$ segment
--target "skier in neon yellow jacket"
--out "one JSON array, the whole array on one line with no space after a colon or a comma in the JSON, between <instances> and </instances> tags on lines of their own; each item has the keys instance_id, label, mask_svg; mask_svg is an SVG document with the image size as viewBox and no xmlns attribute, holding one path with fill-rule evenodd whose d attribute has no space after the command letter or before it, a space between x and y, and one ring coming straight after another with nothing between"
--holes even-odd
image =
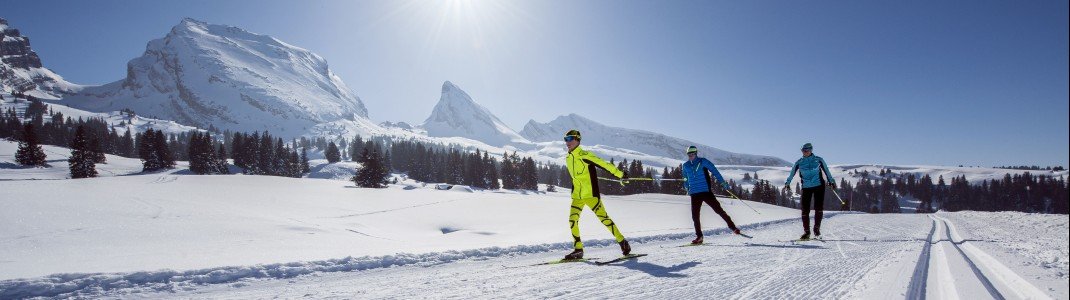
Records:
<instances>
[{"instance_id":1,"label":"skier in neon yellow jacket","mask_svg":"<svg viewBox=\"0 0 1070 300\"><path fill-rule=\"evenodd\" d=\"M629 243L621 233L615 222L611 219L606 211L598 190L598 181L597 169L602 168L624 181L628 178L626 172L620 171L616 167L593 154L579 147L581 138L579 131L575 130L569 130L564 137L569 153L566 158L566 163L573 185L571 197L572 201L570 210L569 221L574 242L574 251L566 256L565 259L579 259L583 257L583 244L580 237L579 228L580 215L584 207L588 206L615 237L622 250L623 255L627 256L631 250Z\"/></svg>"}]
</instances>

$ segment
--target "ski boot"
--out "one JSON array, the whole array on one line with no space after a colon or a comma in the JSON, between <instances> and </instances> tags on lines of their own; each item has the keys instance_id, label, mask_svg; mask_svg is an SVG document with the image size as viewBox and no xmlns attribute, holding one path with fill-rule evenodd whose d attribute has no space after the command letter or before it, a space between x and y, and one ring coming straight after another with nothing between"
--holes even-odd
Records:
<instances>
[{"instance_id":1,"label":"ski boot","mask_svg":"<svg viewBox=\"0 0 1070 300\"><path fill-rule=\"evenodd\" d=\"M703 244L703 237L698 237L692 241L691 242L692 245L698 245Z\"/></svg>"},{"instance_id":2,"label":"ski boot","mask_svg":"<svg viewBox=\"0 0 1070 300\"><path fill-rule=\"evenodd\" d=\"M622 254L625 256L629 255L631 252L631 248L627 240L622 240L619 244L621 248Z\"/></svg>"},{"instance_id":3,"label":"ski boot","mask_svg":"<svg viewBox=\"0 0 1070 300\"><path fill-rule=\"evenodd\" d=\"M799 240L801 241L805 241L810 240L810 234L811 233L807 232L800 236Z\"/></svg>"},{"instance_id":4,"label":"ski boot","mask_svg":"<svg viewBox=\"0 0 1070 300\"><path fill-rule=\"evenodd\" d=\"M564 257L564 260L575 260L582 259L584 254L583 250L581 249L575 249L574 251Z\"/></svg>"}]
</instances>

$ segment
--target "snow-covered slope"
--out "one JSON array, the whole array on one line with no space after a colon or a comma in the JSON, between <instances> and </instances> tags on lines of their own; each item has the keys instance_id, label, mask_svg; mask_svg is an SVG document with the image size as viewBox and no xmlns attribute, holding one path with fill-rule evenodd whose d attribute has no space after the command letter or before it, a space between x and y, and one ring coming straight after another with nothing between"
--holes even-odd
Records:
<instances>
[{"instance_id":1,"label":"snow-covered slope","mask_svg":"<svg viewBox=\"0 0 1070 300\"><path fill-rule=\"evenodd\" d=\"M594 295L611 298L710 298L777 299L811 296L818 298L1058 298L1067 297L1067 219L1065 215L1003 214L890 214L826 213L823 242L790 243L801 230L797 210L750 202L756 213L737 201L721 200L723 207L753 240L730 234L716 214L704 208L705 246L678 248L693 237L687 197L652 194L605 198L607 209L637 252L650 256L603 266L586 263L529 266L559 258L572 247L562 208L569 204L568 191L530 195L459 188L443 191L408 181L385 189L357 189L342 181L235 175L187 175L164 173L65 181L0 181L0 241L0 298L44 297L229 298L457 298L582 298ZM620 255L615 242L592 213L584 211L581 226L588 258L606 260Z\"/></svg>"},{"instance_id":2,"label":"snow-covered slope","mask_svg":"<svg viewBox=\"0 0 1070 300\"><path fill-rule=\"evenodd\" d=\"M407 180L385 189L359 189L347 181L242 175L185 175L185 171L154 174L57 181L0 181L0 240L5 241L0 253L0 280L70 272L126 272L167 268L181 269L327 259L369 255L374 256L522 245L550 244L557 250L572 245L565 212L570 202L568 189L546 194L522 194L510 191L475 191L459 186L445 191ZM667 195L638 195L622 197L611 196L604 199L610 213L630 238L667 234L692 235L686 197ZM749 204L762 212L758 215L738 202L724 204L740 225L796 218L798 211L759 203ZM583 236L591 247L612 243L612 236L589 210L582 219ZM710 230L723 233L723 224L711 212L704 217ZM47 189L49 197L40 196Z\"/></svg>"},{"instance_id":3,"label":"snow-covered slope","mask_svg":"<svg viewBox=\"0 0 1070 300\"><path fill-rule=\"evenodd\" d=\"M583 135L584 145L598 145L615 148L632 150L654 156L679 159L683 160L685 148L693 144L700 148L700 152L712 161L719 164L767 166L786 166L788 162L776 157L735 153L698 143L658 133L642 130L608 126L596 122L576 114L571 114L559 117L548 123L540 123L532 120L527 123L520 134L530 140L537 142L548 142L560 140L564 133L571 129L579 130Z\"/></svg>"},{"instance_id":4,"label":"snow-covered slope","mask_svg":"<svg viewBox=\"0 0 1070 300\"><path fill-rule=\"evenodd\" d=\"M18 29L11 27L5 19L0 18L0 91L6 96L13 92L21 92L27 95L43 99L57 99L63 96L81 90L81 86L67 82L60 76L48 69L43 67L40 59L30 46L29 38L21 35Z\"/></svg>"},{"instance_id":5,"label":"snow-covered slope","mask_svg":"<svg viewBox=\"0 0 1070 300\"><path fill-rule=\"evenodd\" d=\"M436 137L462 137L481 141L492 146L503 146L509 144L516 146L532 144L506 125L487 109L473 100L469 95L451 82L447 81L443 83L440 99L422 126L429 136Z\"/></svg>"},{"instance_id":6,"label":"snow-covered slope","mask_svg":"<svg viewBox=\"0 0 1070 300\"><path fill-rule=\"evenodd\" d=\"M329 69L326 61L312 52L283 42L269 36L252 33L236 27L211 24L187 18L174 27L165 37L149 42L143 55L130 61L126 78L106 85L87 88L80 93L63 99L69 105L93 111L113 111L129 108L141 115L173 120L184 124L206 128L211 124L218 128L252 132L268 130L277 135L287 137L298 136L316 124L338 120L366 119L368 113L360 99Z\"/></svg>"}]
</instances>

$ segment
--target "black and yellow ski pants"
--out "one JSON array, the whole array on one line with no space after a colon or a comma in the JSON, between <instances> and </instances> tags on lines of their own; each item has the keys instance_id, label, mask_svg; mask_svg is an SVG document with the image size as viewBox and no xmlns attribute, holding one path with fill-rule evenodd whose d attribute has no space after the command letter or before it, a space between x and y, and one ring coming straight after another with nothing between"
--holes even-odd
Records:
<instances>
[{"instance_id":1,"label":"black and yellow ski pants","mask_svg":"<svg viewBox=\"0 0 1070 300\"><path fill-rule=\"evenodd\" d=\"M618 243L625 239L617 226L614 222L608 215L602 201L599 197L590 197L592 198L572 199L569 220L572 235L574 240L574 249L583 249L583 244L580 237L579 226L580 215L584 207L590 207L601 222L615 237Z\"/></svg>"}]
</instances>

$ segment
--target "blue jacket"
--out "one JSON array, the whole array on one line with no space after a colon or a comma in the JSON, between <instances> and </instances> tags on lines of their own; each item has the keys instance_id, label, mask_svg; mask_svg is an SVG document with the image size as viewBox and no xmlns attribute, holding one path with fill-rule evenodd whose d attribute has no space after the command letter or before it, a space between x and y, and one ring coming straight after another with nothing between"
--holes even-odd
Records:
<instances>
[{"instance_id":1,"label":"blue jacket","mask_svg":"<svg viewBox=\"0 0 1070 300\"><path fill-rule=\"evenodd\" d=\"M820 157L815 155L811 155L808 157L805 156L796 161L789 176L787 178L785 184L790 186L791 182L797 171L799 172L802 182L802 188L808 188L815 187L824 185L827 182L835 182L830 171L829 171L827 163ZM821 177L823 171L825 176L826 177Z\"/></svg>"},{"instance_id":2,"label":"blue jacket","mask_svg":"<svg viewBox=\"0 0 1070 300\"><path fill-rule=\"evenodd\" d=\"M701 157L697 157L692 161L685 161L682 166L683 176L686 181L686 185L689 194L694 194L711 191L709 184L710 178L707 170L711 171L717 179L717 182L726 182L713 163L706 159Z\"/></svg>"}]
</instances>

